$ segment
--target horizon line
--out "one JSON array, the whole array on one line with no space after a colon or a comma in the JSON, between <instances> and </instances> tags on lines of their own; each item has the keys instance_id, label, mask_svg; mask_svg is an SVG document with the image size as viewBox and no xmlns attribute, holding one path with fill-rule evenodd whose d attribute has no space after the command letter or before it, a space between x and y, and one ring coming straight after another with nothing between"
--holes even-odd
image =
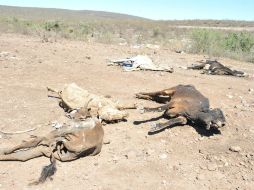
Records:
<instances>
[{"instance_id":1,"label":"horizon line","mask_svg":"<svg viewBox=\"0 0 254 190\"><path fill-rule=\"evenodd\" d=\"M90 11L99 12L110 13L123 15L136 17L139 18L154 21L160 21L164 22L169 21L193 21L197 20L204 21L228 21L245 22L254 22L254 20L249 20L235 19L231 19L227 18L221 19L203 18L203 19L198 18L182 19L156 19L144 17L136 15L134 15L126 13L117 12L111 11L100 10L82 9L73 9L63 8L49 7L45 7L27 6L20 6L6 5L0 4L0 6L7 7L21 8L42 9L55 9L59 10L76 11Z\"/></svg>"}]
</instances>

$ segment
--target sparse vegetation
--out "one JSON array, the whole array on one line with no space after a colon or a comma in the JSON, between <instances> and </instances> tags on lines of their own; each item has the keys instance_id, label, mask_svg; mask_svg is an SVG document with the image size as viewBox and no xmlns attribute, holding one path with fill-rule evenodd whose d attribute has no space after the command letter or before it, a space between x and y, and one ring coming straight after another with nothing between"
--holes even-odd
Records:
<instances>
[{"instance_id":1,"label":"sparse vegetation","mask_svg":"<svg viewBox=\"0 0 254 190\"><path fill-rule=\"evenodd\" d=\"M251 62L254 62L254 34L253 34L249 32L234 32L230 31L230 32L210 30L206 29L194 29L191 34L192 44L190 49L188 50L194 53L203 53L208 54L212 56L223 56L230 57L236 59L243 60Z\"/></svg>"},{"instance_id":2,"label":"sparse vegetation","mask_svg":"<svg viewBox=\"0 0 254 190\"><path fill-rule=\"evenodd\" d=\"M72 11L64 10L58 10L55 12L50 9L47 10L47 17L41 17L46 14L40 9L27 9L28 14L19 12L15 12L16 8L12 8L13 13L10 16L8 11L3 15L5 8L0 6L1 13L0 16L0 31L5 32L12 32L40 36L45 41L55 41L61 38L89 41L104 43L119 43L133 45L150 44L154 44L177 50L181 49L193 53L200 53L218 57L224 56L247 61L254 62L254 36L253 32L245 32L228 30L221 30L205 28L198 28L203 26L207 27L211 26L216 27L254 27L254 22L232 21L193 20L191 21L156 21L123 15L120 15L121 19L117 18L116 15L102 12L101 18L90 13L85 17L81 17L86 13L74 11L70 18L67 16ZM34 15L33 18L29 13Z\"/></svg>"}]
</instances>

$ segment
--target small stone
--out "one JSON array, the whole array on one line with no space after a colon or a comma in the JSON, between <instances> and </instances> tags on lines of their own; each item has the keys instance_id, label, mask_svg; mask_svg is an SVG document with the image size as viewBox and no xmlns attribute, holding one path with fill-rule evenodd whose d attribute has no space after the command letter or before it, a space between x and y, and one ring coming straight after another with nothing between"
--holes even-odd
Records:
<instances>
[{"instance_id":1,"label":"small stone","mask_svg":"<svg viewBox=\"0 0 254 190\"><path fill-rule=\"evenodd\" d=\"M112 142L108 139L107 139L103 141L103 144L110 144Z\"/></svg>"},{"instance_id":2,"label":"small stone","mask_svg":"<svg viewBox=\"0 0 254 190\"><path fill-rule=\"evenodd\" d=\"M254 89L250 88L248 90L249 93L252 93L254 90Z\"/></svg>"},{"instance_id":3,"label":"small stone","mask_svg":"<svg viewBox=\"0 0 254 190\"><path fill-rule=\"evenodd\" d=\"M200 169L205 170L208 168L202 165L198 167L200 167Z\"/></svg>"},{"instance_id":4,"label":"small stone","mask_svg":"<svg viewBox=\"0 0 254 190\"><path fill-rule=\"evenodd\" d=\"M119 158L118 157L114 155L113 159L112 159L116 164L118 162Z\"/></svg>"},{"instance_id":5,"label":"small stone","mask_svg":"<svg viewBox=\"0 0 254 190\"><path fill-rule=\"evenodd\" d=\"M252 133L254 133L254 127L252 127L248 130Z\"/></svg>"},{"instance_id":6,"label":"small stone","mask_svg":"<svg viewBox=\"0 0 254 190\"><path fill-rule=\"evenodd\" d=\"M238 146L231 146L229 149L230 151L235 152L240 152L241 150L242 149Z\"/></svg>"},{"instance_id":7,"label":"small stone","mask_svg":"<svg viewBox=\"0 0 254 190\"><path fill-rule=\"evenodd\" d=\"M196 176L196 179L199 180L205 180L205 178L204 174L198 174L200 175Z\"/></svg>"},{"instance_id":8,"label":"small stone","mask_svg":"<svg viewBox=\"0 0 254 190\"><path fill-rule=\"evenodd\" d=\"M160 157L158 158L162 159L166 159L167 158L167 154L162 154L158 156Z\"/></svg>"},{"instance_id":9,"label":"small stone","mask_svg":"<svg viewBox=\"0 0 254 190\"><path fill-rule=\"evenodd\" d=\"M136 152L134 151L130 151L124 156L128 159L132 159L136 158Z\"/></svg>"},{"instance_id":10,"label":"small stone","mask_svg":"<svg viewBox=\"0 0 254 190\"><path fill-rule=\"evenodd\" d=\"M162 183L164 185L166 185L167 181L166 183L166 180L163 180Z\"/></svg>"},{"instance_id":11,"label":"small stone","mask_svg":"<svg viewBox=\"0 0 254 190\"><path fill-rule=\"evenodd\" d=\"M57 122L59 121L52 121L51 124L52 127L56 129L58 129L64 126L62 125L64 124Z\"/></svg>"},{"instance_id":12,"label":"small stone","mask_svg":"<svg viewBox=\"0 0 254 190\"><path fill-rule=\"evenodd\" d=\"M152 155L155 151L156 150L150 149L149 149L145 151L145 154L148 156Z\"/></svg>"},{"instance_id":13,"label":"small stone","mask_svg":"<svg viewBox=\"0 0 254 190\"><path fill-rule=\"evenodd\" d=\"M242 178L244 181L248 180L248 177L243 175L242 174Z\"/></svg>"},{"instance_id":14,"label":"small stone","mask_svg":"<svg viewBox=\"0 0 254 190\"><path fill-rule=\"evenodd\" d=\"M231 95L225 95L229 98L232 99L234 97Z\"/></svg>"},{"instance_id":15,"label":"small stone","mask_svg":"<svg viewBox=\"0 0 254 190\"><path fill-rule=\"evenodd\" d=\"M211 171L215 171L217 169L217 165L215 164L209 164L207 167L208 170Z\"/></svg>"},{"instance_id":16,"label":"small stone","mask_svg":"<svg viewBox=\"0 0 254 190\"><path fill-rule=\"evenodd\" d=\"M84 180L88 180L90 178L86 175L81 178Z\"/></svg>"}]
</instances>

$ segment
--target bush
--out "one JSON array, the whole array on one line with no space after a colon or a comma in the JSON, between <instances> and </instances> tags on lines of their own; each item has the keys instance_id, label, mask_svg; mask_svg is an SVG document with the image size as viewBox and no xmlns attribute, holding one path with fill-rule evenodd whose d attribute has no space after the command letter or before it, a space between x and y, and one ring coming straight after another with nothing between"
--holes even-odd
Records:
<instances>
[{"instance_id":1,"label":"bush","mask_svg":"<svg viewBox=\"0 0 254 190\"><path fill-rule=\"evenodd\" d=\"M254 52L253 53L254 45L254 36L252 33L246 32L228 32L215 30L203 29L196 29L191 32L190 36L191 40L191 48L188 50L193 53L203 53L207 54L211 56L224 56L236 59L253 62Z\"/></svg>"},{"instance_id":2,"label":"bush","mask_svg":"<svg viewBox=\"0 0 254 190\"><path fill-rule=\"evenodd\" d=\"M44 29L47 31L55 31L56 32L60 30L60 25L58 21L48 21L50 22L45 22L44 25Z\"/></svg>"},{"instance_id":3,"label":"bush","mask_svg":"<svg viewBox=\"0 0 254 190\"><path fill-rule=\"evenodd\" d=\"M233 32L228 34L225 39L225 45L226 49L231 51L238 52L250 52L251 49L254 45L254 36L249 33L244 32L238 33Z\"/></svg>"}]
</instances>

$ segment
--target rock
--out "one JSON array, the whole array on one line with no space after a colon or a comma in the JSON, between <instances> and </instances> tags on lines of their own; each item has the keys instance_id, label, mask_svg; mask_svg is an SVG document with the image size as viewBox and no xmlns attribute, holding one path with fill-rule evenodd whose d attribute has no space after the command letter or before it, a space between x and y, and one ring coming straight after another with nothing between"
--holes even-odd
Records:
<instances>
[{"instance_id":1,"label":"rock","mask_svg":"<svg viewBox=\"0 0 254 190\"><path fill-rule=\"evenodd\" d=\"M202 165L198 166L201 168L199 169L205 170L208 168Z\"/></svg>"},{"instance_id":2,"label":"rock","mask_svg":"<svg viewBox=\"0 0 254 190\"><path fill-rule=\"evenodd\" d=\"M204 174L198 174L200 175L196 176L196 179L199 180L205 180L205 178Z\"/></svg>"},{"instance_id":3,"label":"rock","mask_svg":"<svg viewBox=\"0 0 254 190\"><path fill-rule=\"evenodd\" d=\"M64 124L57 122L59 121L52 121L51 123L51 127L56 128L54 129L58 129L64 126L62 125Z\"/></svg>"},{"instance_id":4,"label":"rock","mask_svg":"<svg viewBox=\"0 0 254 190\"><path fill-rule=\"evenodd\" d=\"M223 163L224 166L228 166L229 165L226 159L224 157L219 160Z\"/></svg>"},{"instance_id":5,"label":"rock","mask_svg":"<svg viewBox=\"0 0 254 190\"><path fill-rule=\"evenodd\" d=\"M117 163L119 161L119 157L118 157L115 155L114 154L112 161L113 159L113 162Z\"/></svg>"},{"instance_id":6,"label":"rock","mask_svg":"<svg viewBox=\"0 0 254 190\"><path fill-rule=\"evenodd\" d=\"M150 149L149 149L145 151L145 154L148 156L152 155L155 151L156 150Z\"/></svg>"},{"instance_id":7,"label":"rock","mask_svg":"<svg viewBox=\"0 0 254 190\"><path fill-rule=\"evenodd\" d=\"M242 179L245 181L248 181L249 180L247 176L246 175L242 175Z\"/></svg>"},{"instance_id":8,"label":"rock","mask_svg":"<svg viewBox=\"0 0 254 190\"><path fill-rule=\"evenodd\" d=\"M84 180L88 180L89 178L90 177L86 175L81 178Z\"/></svg>"},{"instance_id":9,"label":"rock","mask_svg":"<svg viewBox=\"0 0 254 190\"><path fill-rule=\"evenodd\" d=\"M229 98L232 99L234 97L231 95L225 95Z\"/></svg>"},{"instance_id":10,"label":"rock","mask_svg":"<svg viewBox=\"0 0 254 190\"><path fill-rule=\"evenodd\" d=\"M166 159L167 158L167 154L163 153L164 154L160 154L159 157L161 159Z\"/></svg>"},{"instance_id":11,"label":"rock","mask_svg":"<svg viewBox=\"0 0 254 190\"><path fill-rule=\"evenodd\" d=\"M254 89L250 88L248 90L249 93L252 93L254 90Z\"/></svg>"},{"instance_id":12,"label":"rock","mask_svg":"<svg viewBox=\"0 0 254 190\"><path fill-rule=\"evenodd\" d=\"M248 130L252 133L254 133L254 127L252 127Z\"/></svg>"},{"instance_id":13,"label":"rock","mask_svg":"<svg viewBox=\"0 0 254 190\"><path fill-rule=\"evenodd\" d=\"M105 139L103 142L103 144L110 144L112 142L108 139Z\"/></svg>"},{"instance_id":14,"label":"rock","mask_svg":"<svg viewBox=\"0 0 254 190\"><path fill-rule=\"evenodd\" d=\"M136 158L136 152L132 150L130 151L126 154L125 155L126 158L128 159L132 159Z\"/></svg>"},{"instance_id":15,"label":"rock","mask_svg":"<svg viewBox=\"0 0 254 190\"><path fill-rule=\"evenodd\" d=\"M230 151L235 152L240 152L241 150L242 149L238 146L231 146L229 149Z\"/></svg>"},{"instance_id":16,"label":"rock","mask_svg":"<svg viewBox=\"0 0 254 190\"><path fill-rule=\"evenodd\" d=\"M207 167L207 168L209 171L213 171L217 170L217 165L213 163L214 164L209 164Z\"/></svg>"},{"instance_id":17,"label":"rock","mask_svg":"<svg viewBox=\"0 0 254 190\"><path fill-rule=\"evenodd\" d=\"M240 162L239 164L246 167L246 164L244 162Z\"/></svg>"},{"instance_id":18,"label":"rock","mask_svg":"<svg viewBox=\"0 0 254 190\"><path fill-rule=\"evenodd\" d=\"M162 184L165 185L167 184L166 180L162 180Z\"/></svg>"}]
</instances>

